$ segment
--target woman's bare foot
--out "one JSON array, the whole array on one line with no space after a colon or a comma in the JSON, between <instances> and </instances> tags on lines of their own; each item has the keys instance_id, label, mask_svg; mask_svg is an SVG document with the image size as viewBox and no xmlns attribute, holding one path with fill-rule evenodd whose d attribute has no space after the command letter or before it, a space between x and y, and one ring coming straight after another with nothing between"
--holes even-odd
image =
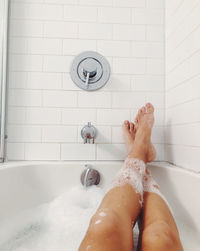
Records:
<instances>
[{"instance_id":1,"label":"woman's bare foot","mask_svg":"<svg viewBox=\"0 0 200 251\"><path fill-rule=\"evenodd\" d=\"M145 109L146 110L149 105L149 107L151 106L153 107L151 103L147 103L145 107L143 107L139 110L137 115L136 116L134 126L134 134L136 134L139 124L139 121L140 115L142 111L142 109ZM153 162L151 161L155 160L156 156L156 152L155 148L152 143L153 142L151 142L148 155L148 162ZM154 112L154 107L153 110Z\"/></svg>"},{"instance_id":2,"label":"woman's bare foot","mask_svg":"<svg viewBox=\"0 0 200 251\"><path fill-rule=\"evenodd\" d=\"M136 118L136 125L133 124L128 121L125 121L123 125L123 134L125 142L126 147L127 149L128 155L130 155L134 148L135 142L135 138L137 134L138 130L141 135L141 132L139 131L145 130L145 127L149 127L147 129L148 132L150 127L150 136L151 134L151 130L153 126L154 120L154 116L153 114L154 110L153 106L149 103L147 103L145 107L143 107L139 110L137 115ZM146 162L150 162L154 160L156 156L156 151L150 140L150 143L148 143L148 150L146 153Z\"/></svg>"}]
</instances>

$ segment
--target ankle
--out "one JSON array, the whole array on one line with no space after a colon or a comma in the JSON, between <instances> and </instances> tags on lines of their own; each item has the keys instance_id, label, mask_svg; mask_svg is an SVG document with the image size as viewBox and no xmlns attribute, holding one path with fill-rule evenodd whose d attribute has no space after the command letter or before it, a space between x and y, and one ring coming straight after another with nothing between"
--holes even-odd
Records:
<instances>
[{"instance_id":1,"label":"ankle","mask_svg":"<svg viewBox=\"0 0 200 251\"><path fill-rule=\"evenodd\" d=\"M134 150L132 151L128 154L129 159L130 158L131 158L135 159L133 158L141 160L146 164L147 162L148 157L147 159L147 153L144 151L140 151Z\"/></svg>"}]
</instances>

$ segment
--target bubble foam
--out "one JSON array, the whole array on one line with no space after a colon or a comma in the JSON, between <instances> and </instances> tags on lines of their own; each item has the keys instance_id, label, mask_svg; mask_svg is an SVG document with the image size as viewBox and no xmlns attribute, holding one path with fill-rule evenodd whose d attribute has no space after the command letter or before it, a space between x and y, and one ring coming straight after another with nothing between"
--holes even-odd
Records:
<instances>
[{"instance_id":1,"label":"bubble foam","mask_svg":"<svg viewBox=\"0 0 200 251\"><path fill-rule=\"evenodd\" d=\"M95 186L87 189L81 187L77 187L69 190L49 203L45 204L33 209L24 211L16 216L6 220L4 224L0 226L0 251L57 251L55 250L64 251L73 251L77 250L85 234L89 224L90 219L97 209L104 195L103 190Z\"/></svg>"}]
</instances>

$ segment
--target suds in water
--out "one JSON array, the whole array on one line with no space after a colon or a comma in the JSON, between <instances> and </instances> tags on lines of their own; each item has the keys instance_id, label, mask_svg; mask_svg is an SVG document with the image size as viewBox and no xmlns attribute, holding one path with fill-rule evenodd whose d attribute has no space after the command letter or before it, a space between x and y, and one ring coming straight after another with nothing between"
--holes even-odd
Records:
<instances>
[{"instance_id":1,"label":"suds in water","mask_svg":"<svg viewBox=\"0 0 200 251\"><path fill-rule=\"evenodd\" d=\"M24 212L6 221L4 224L0 226L0 251L74 251L78 250L79 245L85 234L91 217L95 212L99 205L103 197L103 191L97 187L93 187L86 189L81 187L77 187L70 190L57 198L48 204L45 204L33 209Z\"/></svg>"}]
</instances>

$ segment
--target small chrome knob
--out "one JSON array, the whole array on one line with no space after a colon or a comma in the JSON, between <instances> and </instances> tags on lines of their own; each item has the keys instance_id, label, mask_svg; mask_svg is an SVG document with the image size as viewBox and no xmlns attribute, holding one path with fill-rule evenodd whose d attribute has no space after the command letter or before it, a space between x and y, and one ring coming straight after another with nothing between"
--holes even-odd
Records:
<instances>
[{"instance_id":1,"label":"small chrome knob","mask_svg":"<svg viewBox=\"0 0 200 251\"><path fill-rule=\"evenodd\" d=\"M94 185L98 185L100 182L100 173L98 171L87 166L86 167L86 168L81 175L81 177L80 177L82 185L86 187Z\"/></svg>"},{"instance_id":2,"label":"small chrome knob","mask_svg":"<svg viewBox=\"0 0 200 251\"><path fill-rule=\"evenodd\" d=\"M83 139L84 140L84 144L86 143L90 143L89 144L91 143L94 144L95 139L96 135L96 131L97 131L95 127L91 125L91 122L87 122L89 123L83 127L81 131L81 136Z\"/></svg>"}]
</instances>

